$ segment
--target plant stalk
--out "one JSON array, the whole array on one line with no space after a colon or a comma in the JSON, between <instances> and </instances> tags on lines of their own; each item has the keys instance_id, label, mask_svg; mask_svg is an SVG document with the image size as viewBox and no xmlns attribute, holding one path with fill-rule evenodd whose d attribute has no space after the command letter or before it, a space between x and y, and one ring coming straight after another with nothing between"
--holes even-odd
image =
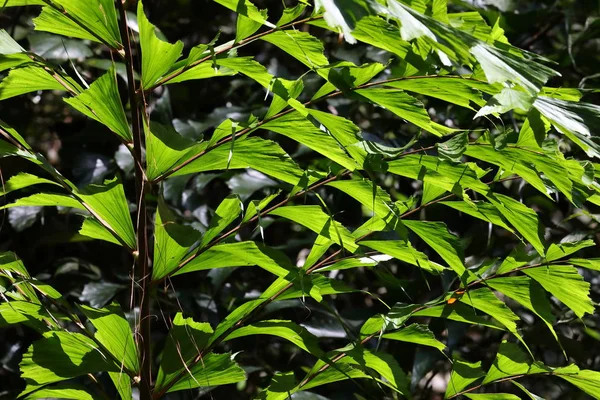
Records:
<instances>
[{"instance_id":1,"label":"plant stalk","mask_svg":"<svg viewBox=\"0 0 600 400\"><path fill-rule=\"evenodd\" d=\"M117 0L120 17L120 30L125 52L125 59L128 82L128 91L131 111L133 134L133 154L135 167L136 199L138 207L137 218L137 253L136 265L137 269L134 279L136 279L140 294L139 300L139 321L136 333L136 343L140 360L139 382L140 400L150 400L152 395L151 368L151 352L150 348L151 340L150 317L150 295L149 291L151 279L148 248L147 209L145 195L151 184L147 180L144 167L144 161L142 156L143 132L141 125L140 105L137 98L135 85L132 49L125 10L124 0Z\"/></svg>"}]
</instances>

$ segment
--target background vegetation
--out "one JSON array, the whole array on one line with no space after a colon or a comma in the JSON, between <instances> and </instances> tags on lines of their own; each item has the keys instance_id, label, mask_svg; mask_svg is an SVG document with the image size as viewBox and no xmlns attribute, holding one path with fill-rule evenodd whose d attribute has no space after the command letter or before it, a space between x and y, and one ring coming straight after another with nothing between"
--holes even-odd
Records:
<instances>
[{"instance_id":1,"label":"background vegetation","mask_svg":"<svg viewBox=\"0 0 600 400\"><path fill-rule=\"evenodd\" d=\"M114 300L127 309L130 304L132 257L113 244L80 236L81 216L59 208L17 207L1 211L0 250L16 252L33 276L52 285L69 300L102 308ZM510 43L549 58L562 76L552 78L546 86L587 89L598 86L600 58L600 3L591 0L551 1L474 0L449 2L450 12L478 10L490 26L499 23ZM21 133L28 142L78 187L121 175L133 210L135 200L133 162L125 147L101 125L64 104L62 92L40 91L0 101L0 118ZM453 283L450 276L433 277L393 259L371 267L341 270L328 275L359 291L325 298L321 303L307 296L270 303L257 319L293 320L318 338L322 349L337 349L356 339L363 323L374 314L389 312L384 304L428 302L444 293ZM159 87L146 98L151 119L173 127L184 137L195 140L209 136L223 120L247 121L251 114L263 115L269 105L264 88L242 74L219 79L199 80ZM167 338L170 318L176 310L215 326L243 301L257 297L273 280L271 274L255 268L224 268L173 277L158 288L152 325L153 345L161 349ZM368 346L389 352L409 375L413 397L421 399L443 398L452 368L448 355L490 367L503 339L514 341L507 332L441 319L430 319L429 328L447 347L444 354L437 349L400 341L371 341ZM277 192L280 183L255 170L228 170L172 178L164 182L164 198L181 220L204 233L222 199L236 193L246 203ZM514 301L506 300L521 319L521 335L538 359L551 366L566 365L563 350L579 368L600 371L600 316L591 312L580 318L554 298L552 304L558 316L554 324L562 349L540 318ZM285 340L271 336L249 336L222 344L220 351L241 352L235 359L245 370L249 379L233 385L169 394L170 398L251 398L269 385L276 371L296 371L298 377L315 363L313 357ZM39 14L39 6L4 8L0 15L0 26L27 49L64 68L70 76L92 82L111 68L111 55L105 46L86 40L72 39L33 30L32 19ZM546 228L542 235L547 243L590 241L576 256L591 259L599 256L598 204L574 204L555 192L549 199L522 179L510 179L510 173L497 190L533 208ZM219 44L235 38L237 15L213 1L154 0L145 2L146 15L171 42L182 40L186 50L219 36ZM511 233L437 203L414 211L413 219L444 221L464 246L468 268L521 251L521 242ZM441 139L425 134L416 145L411 141L421 130L378 106L337 96L316 106L321 110L350 119L361 128L366 139L410 152L433 146ZM285 253L292 261L302 266L317 236L312 231L274 217L265 217L256 225L239 230L237 239L261 241ZM350 45L342 36L305 23L296 28L321 38L329 62L350 61L357 65L376 62L388 65L377 80L403 75L406 64L390 53L363 43ZM525 115L513 110L498 118L473 118L473 112L430 97L420 96L434 122L475 131L489 129L494 134L508 137L521 129ZM24 387L18 365L25 351L40 335L27 327L11 325L0 329L0 398L13 399ZM306 195L296 204L327 204L327 210L344 226L358 228L372 212L341 191L320 186L315 195ZM254 56L274 76L294 80L306 73L307 67L270 43L255 41L239 52ZM398 395L371 383L347 380L315 389L315 394L295 398L335 399L362 398L392 398ZM398 201L421 197L424 189L421 182L373 169L371 177ZM519 380L533 393L548 399L584 398L588 396L567 382L536 377ZM296 142L278 136L277 141L303 169L334 170L329 161ZM36 167L21 158L0 158L0 170L4 181L21 171L36 173ZM588 159L584 152L552 130L550 135L570 158ZM600 300L599 272L586 269L580 271L591 287L590 297L595 304ZM259 9L268 9L271 16L279 16L285 7L294 6L280 1L255 1ZM117 61L118 82L123 101L127 102L125 65ZM302 77L307 93L314 93L322 83L314 73ZM483 390L524 395L518 388L505 382ZM444 261L418 238L414 244L436 262ZM597 93L584 90L584 101L597 104ZM1 198L4 205L21 196L13 193ZM134 7L130 7L132 27L136 27ZM275 139L274 133L265 131L260 136ZM100 381L110 387L108 376L100 376ZM303 94L298 100L307 101L310 97Z\"/></svg>"}]
</instances>

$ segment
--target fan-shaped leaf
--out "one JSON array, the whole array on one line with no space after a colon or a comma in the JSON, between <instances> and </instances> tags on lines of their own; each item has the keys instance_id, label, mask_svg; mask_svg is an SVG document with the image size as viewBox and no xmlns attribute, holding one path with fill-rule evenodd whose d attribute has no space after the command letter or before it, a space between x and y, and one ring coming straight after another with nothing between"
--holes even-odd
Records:
<instances>
[{"instance_id":1,"label":"fan-shaped leaf","mask_svg":"<svg viewBox=\"0 0 600 400\"><path fill-rule=\"evenodd\" d=\"M108 72L91 84L89 88L78 95L65 101L78 111L91 118L103 124L122 139L127 142L131 141L132 137L120 97L117 85L115 70L113 66Z\"/></svg>"},{"instance_id":2,"label":"fan-shaped leaf","mask_svg":"<svg viewBox=\"0 0 600 400\"><path fill-rule=\"evenodd\" d=\"M556 264L551 266L524 269L524 272L539 283L549 292L557 298L573 311L580 319L586 313L592 314L594 311L594 307L589 296L589 291L590 285L579 274L576 268L566 265L557 266Z\"/></svg>"},{"instance_id":3,"label":"fan-shaped leaf","mask_svg":"<svg viewBox=\"0 0 600 400\"><path fill-rule=\"evenodd\" d=\"M140 43L142 54L142 84L143 88L149 88L162 76L168 71L181 55L183 44L180 40L174 44L163 41L157 37L155 32L156 27L150 23L145 14L142 1L138 1L137 20L139 28L140 38Z\"/></svg>"},{"instance_id":4,"label":"fan-shaped leaf","mask_svg":"<svg viewBox=\"0 0 600 400\"><path fill-rule=\"evenodd\" d=\"M92 323L96 329L95 337L113 356L113 358L120 361L125 367L131 371L138 371L139 365L137 350L133 337L133 333L120 307L117 303L113 303L104 308L97 309L83 305L79 308Z\"/></svg>"}]
</instances>

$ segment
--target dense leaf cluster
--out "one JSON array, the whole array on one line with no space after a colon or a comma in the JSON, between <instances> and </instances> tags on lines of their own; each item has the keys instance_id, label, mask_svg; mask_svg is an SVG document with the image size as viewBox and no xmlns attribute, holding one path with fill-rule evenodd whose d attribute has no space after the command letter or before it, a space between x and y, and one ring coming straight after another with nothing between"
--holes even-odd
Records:
<instances>
[{"instance_id":1,"label":"dense leaf cluster","mask_svg":"<svg viewBox=\"0 0 600 400\"><path fill-rule=\"evenodd\" d=\"M549 387L600 399L599 361L582 362L569 329L597 336L590 285L600 268L594 241L600 197L598 178L600 107L581 99L595 91L546 84L561 81L548 59L511 45L499 21L490 24L477 12L448 6L447 0L329 1L301 2L280 11L261 9L247 0L214 0L235 14L235 28L198 43L170 42L148 18L141 0L135 14L113 0L0 0L5 8L31 6L38 14L31 22L44 38L27 50L7 30L0 30L0 100L7 105L16 97L52 95L67 104L51 106L72 118L89 121L78 140L92 147L109 134L114 163L99 156L83 175L66 170L24 135L0 120L0 157L16 165L3 184L0 195L10 199L0 209L28 216L11 229L26 231L52 207L53 235L71 234L54 240L108 253L99 268L76 259L48 275L31 273L26 254L11 248L0 254L0 327L24 324L37 334L18 364L25 387L8 391L23 398L181 398L213 392L265 399L343 397L374 398L425 397L436 374L444 377L436 392L446 398L499 399L557 397ZM202 85L205 96L219 80L232 83L226 99L238 100L197 119L172 118L180 92ZM285 72L266 62L256 48L283 55ZM72 269L86 280L80 292L64 281ZM75 52L100 74L80 73ZM360 49L368 61L346 49ZM586 28L573 41L585 40ZM90 59L91 48L101 57Z\"/></svg>"}]
</instances>

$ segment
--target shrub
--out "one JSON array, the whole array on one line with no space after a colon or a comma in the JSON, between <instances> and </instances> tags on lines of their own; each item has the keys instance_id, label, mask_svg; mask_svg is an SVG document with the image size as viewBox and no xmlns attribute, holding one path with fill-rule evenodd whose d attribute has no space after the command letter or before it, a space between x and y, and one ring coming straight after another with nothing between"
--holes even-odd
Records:
<instances>
[{"instance_id":1,"label":"shrub","mask_svg":"<svg viewBox=\"0 0 600 400\"><path fill-rule=\"evenodd\" d=\"M88 305L56 290L46 278L31 275L15 253L0 255L1 296L0 325L24 324L40 333L19 363L26 386L20 397L85 399L118 394L123 398L158 399L179 390L201 395L221 385L254 382L238 388L244 395L267 399L303 398L300 393L326 393L324 385L347 381L341 392L363 398L409 398L420 391L419 380L451 366L445 398L508 399L529 396L541 387L519 382L566 382L600 399L600 374L569 359L563 329L594 313L589 284L580 276L581 269L600 270L599 259L574 257L576 252L595 245L586 232L552 243L546 206L558 201L567 210L562 219L576 218L578 210L600 205L596 168L587 158L600 156L600 147L594 134L600 118L599 107L581 102L582 90L543 86L558 75L543 58L510 45L498 23L490 27L477 12L448 13L446 1L322 1L285 8L277 21L248 1L215 0L238 15L234 39L225 42L220 36L183 52L183 42L169 43L148 19L139 0L135 25L123 2L108 0L4 0L4 6L42 6L34 29L99 44L110 59L108 70L88 85L71 62L72 72L22 47L5 31L0 32L1 68L9 73L0 83L0 100L40 91L60 91L69 107L100 124L120 142L121 171L102 182L78 185L4 122L0 122L0 156L21 158L36 166L13 175L4 184L2 195L19 196L3 207L56 207L82 221L75 240L98 240L118 246L128 258L114 257L115 269L132 279L128 296L117 295L116 290ZM245 116L221 118L214 128L197 133L193 126L150 117L166 96L165 85L242 75L262 87L267 96ZM227 179L233 193L203 191L207 204L216 206L204 225L194 221L168 192L184 185L204 185L212 179ZM335 37L381 53L386 63L331 62L322 42ZM294 80L276 76L246 50L258 42L289 55L288 62L304 69ZM265 362L267 375L248 379L267 353L247 337L270 335L262 344L275 347L285 362ZM565 358L542 362L535 335L549 335ZM391 134L405 143L363 131L379 124L377 114L395 117ZM203 295L191 294L203 311L180 305L183 294L173 288L187 280ZM491 361L477 356L480 344L465 335L466 330L487 337L496 354ZM351 320L338 313L337 302L348 306L368 302L367 312ZM345 109L364 106L362 128L344 116ZM315 312L315 322L305 323L308 317L285 309L291 305ZM502 114L512 116L515 128L493 123ZM320 315L327 315L343 329L332 333ZM299 255L293 241L308 241L310 250ZM538 196L534 202L516 200L525 190ZM124 78L127 90L121 90L117 75ZM248 267L237 275L231 275L236 267ZM462 115L475 118L470 127ZM231 278L236 287L221 286Z\"/></svg>"}]
</instances>

